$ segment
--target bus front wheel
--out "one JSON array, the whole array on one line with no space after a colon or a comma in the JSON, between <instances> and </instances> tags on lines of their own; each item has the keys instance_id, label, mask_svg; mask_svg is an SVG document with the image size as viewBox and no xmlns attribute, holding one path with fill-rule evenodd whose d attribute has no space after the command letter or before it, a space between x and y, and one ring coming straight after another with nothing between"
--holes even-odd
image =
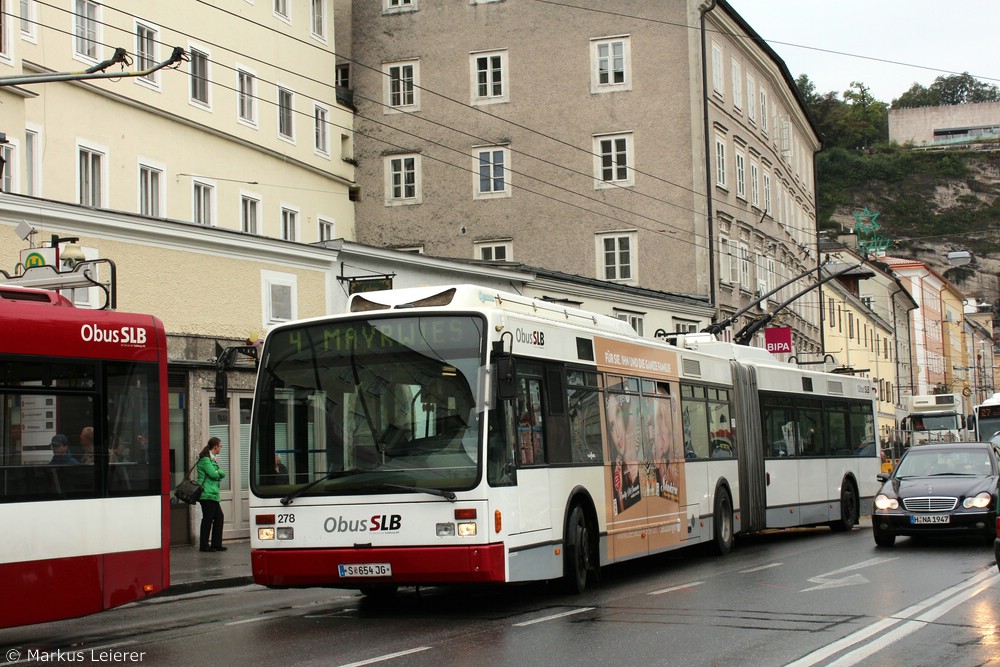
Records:
<instances>
[{"instance_id":1,"label":"bus front wheel","mask_svg":"<svg viewBox=\"0 0 1000 667\"><path fill-rule=\"evenodd\" d=\"M845 480L842 487L840 507L841 513L841 519L830 524L831 529L838 532L851 531L858 522L859 514L859 507L858 494L853 482Z\"/></svg>"},{"instance_id":2,"label":"bus front wheel","mask_svg":"<svg viewBox=\"0 0 1000 667\"><path fill-rule=\"evenodd\" d=\"M716 495L714 506L713 529L713 550L719 555L726 555L731 551L734 539L732 502L727 491L720 488Z\"/></svg>"},{"instance_id":3,"label":"bus front wheel","mask_svg":"<svg viewBox=\"0 0 1000 667\"><path fill-rule=\"evenodd\" d=\"M593 551L592 544L593 539L591 529L584 512L580 505L575 505L570 513L566 528L564 547L564 574L563 581L566 591L573 594L579 594L585 590L589 573L593 567L592 556Z\"/></svg>"}]
</instances>

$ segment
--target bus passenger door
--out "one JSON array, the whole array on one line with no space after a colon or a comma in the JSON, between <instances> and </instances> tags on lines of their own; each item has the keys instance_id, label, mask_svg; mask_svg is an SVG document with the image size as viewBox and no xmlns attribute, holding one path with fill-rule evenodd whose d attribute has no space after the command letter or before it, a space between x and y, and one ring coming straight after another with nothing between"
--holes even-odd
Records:
<instances>
[{"instance_id":1,"label":"bus passenger door","mask_svg":"<svg viewBox=\"0 0 1000 667\"><path fill-rule=\"evenodd\" d=\"M515 405L517 463L518 467L517 479L520 533L549 529L551 525L549 474L546 464L544 436L545 416L543 410L541 369L534 369L534 364L524 363L518 366L518 394Z\"/></svg>"}]
</instances>

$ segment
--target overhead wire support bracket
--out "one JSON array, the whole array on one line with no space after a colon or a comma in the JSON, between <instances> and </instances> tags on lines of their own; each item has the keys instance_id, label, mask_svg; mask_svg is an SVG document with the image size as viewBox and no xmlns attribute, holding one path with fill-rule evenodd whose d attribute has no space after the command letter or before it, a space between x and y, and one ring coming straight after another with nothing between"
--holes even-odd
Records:
<instances>
[{"instance_id":1,"label":"overhead wire support bracket","mask_svg":"<svg viewBox=\"0 0 1000 667\"><path fill-rule=\"evenodd\" d=\"M109 79L143 77L147 76L161 69L179 64L187 58L186 54L182 47L174 47L169 58L144 70L136 71L105 72L110 67L117 64L125 66L131 65L131 60L123 47L117 47L112 57L81 72L57 73L46 73L30 75L17 75L0 77L0 87L39 83L100 79Z\"/></svg>"}]
</instances>

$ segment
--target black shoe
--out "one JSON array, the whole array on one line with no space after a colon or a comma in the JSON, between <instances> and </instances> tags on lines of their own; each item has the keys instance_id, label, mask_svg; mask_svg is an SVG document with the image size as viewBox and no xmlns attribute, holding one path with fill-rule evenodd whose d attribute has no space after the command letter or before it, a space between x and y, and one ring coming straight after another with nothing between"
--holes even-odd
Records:
<instances>
[{"instance_id":1,"label":"black shoe","mask_svg":"<svg viewBox=\"0 0 1000 667\"><path fill-rule=\"evenodd\" d=\"M215 549L202 547L202 548L199 549L200 552L210 552L214 550Z\"/></svg>"},{"instance_id":2,"label":"black shoe","mask_svg":"<svg viewBox=\"0 0 1000 667\"><path fill-rule=\"evenodd\" d=\"M214 547L210 550L215 551L226 551L227 549L227 547L221 546L217 547Z\"/></svg>"}]
</instances>

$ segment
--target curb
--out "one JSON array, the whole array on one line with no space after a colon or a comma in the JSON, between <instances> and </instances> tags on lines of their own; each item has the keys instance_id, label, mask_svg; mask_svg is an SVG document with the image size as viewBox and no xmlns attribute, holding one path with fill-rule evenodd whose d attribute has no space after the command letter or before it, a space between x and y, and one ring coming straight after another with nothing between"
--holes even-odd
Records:
<instances>
[{"instance_id":1,"label":"curb","mask_svg":"<svg viewBox=\"0 0 1000 667\"><path fill-rule=\"evenodd\" d=\"M152 597L166 597L204 591L208 590L232 588L248 585L254 583L252 576L236 576L234 577L224 577L205 580L191 581L177 583L173 583L167 588Z\"/></svg>"}]
</instances>

